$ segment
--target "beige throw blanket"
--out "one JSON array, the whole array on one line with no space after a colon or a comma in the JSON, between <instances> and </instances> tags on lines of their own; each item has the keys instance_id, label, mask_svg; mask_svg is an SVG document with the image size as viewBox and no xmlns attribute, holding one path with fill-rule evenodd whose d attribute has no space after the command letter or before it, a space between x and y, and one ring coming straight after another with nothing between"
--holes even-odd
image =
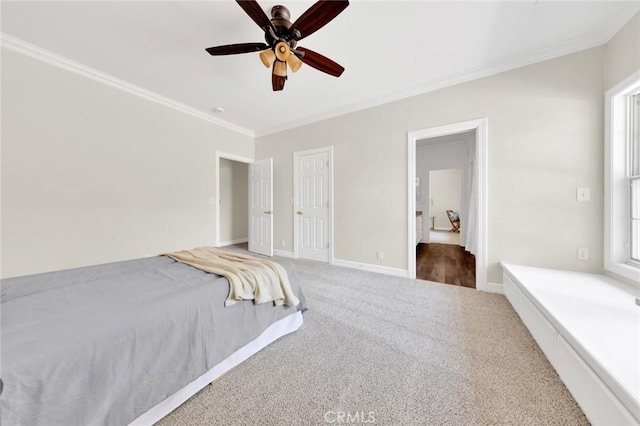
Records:
<instances>
[{"instance_id":1,"label":"beige throw blanket","mask_svg":"<svg viewBox=\"0 0 640 426\"><path fill-rule=\"evenodd\" d=\"M272 302L276 305L286 305L294 307L298 305L299 301L292 291L286 270L278 263L248 255L210 247L202 247L191 250L181 251L165 254L177 261L187 264L203 271L219 275L227 278L230 284L230 292L224 306L230 306L241 300L254 300L256 304Z\"/></svg>"}]
</instances>

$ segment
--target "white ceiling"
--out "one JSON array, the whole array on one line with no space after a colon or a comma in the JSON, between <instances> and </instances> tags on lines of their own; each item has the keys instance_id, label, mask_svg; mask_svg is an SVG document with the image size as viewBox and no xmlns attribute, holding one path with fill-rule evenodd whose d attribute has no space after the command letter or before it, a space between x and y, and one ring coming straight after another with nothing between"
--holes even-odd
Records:
<instances>
[{"instance_id":1,"label":"white ceiling","mask_svg":"<svg viewBox=\"0 0 640 426\"><path fill-rule=\"evenodd\" d=\"M492 1L488 2L432 1L355 1L334 20L299 44L335 60L347 69L340 78L331 77L307 66L290 75L283 92L272 92L270 71L261 64L257 53L218 57L209 56L203 48L224 44L264 41L262 32L234 1L114 1L106 2L88 1L2 2L2 33L150 91L260 135L394 100L604 43L640 8L640 2L592 1ZM283 0L294 20L314 2ZM259 2L267 12L277 2L263 0ZM214 114L211 109L222 106L226 112Z\"/></svg>"}]
</instances>

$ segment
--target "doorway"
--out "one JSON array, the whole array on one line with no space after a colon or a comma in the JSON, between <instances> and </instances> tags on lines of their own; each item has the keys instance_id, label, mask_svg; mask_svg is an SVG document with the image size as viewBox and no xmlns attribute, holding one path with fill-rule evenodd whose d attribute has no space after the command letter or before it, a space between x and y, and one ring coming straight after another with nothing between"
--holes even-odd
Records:
<instances>
[{"instance_id":1,"label":"doorway","mask_svg":"<svg viewBox=\"0 0 640 426\"><path fill-rule=\"evenodd\" d=\"M458 261L474 264L475 276L471 279L474 285L467 285L488 292L486 260L486 228L487 224L486 211L486 182L487 118L414 131L408 133L408 172L407 176L408 200L408 224L407 228L408 244L408 274L410 278L417 278L418 254L424 251L422 246L429 244L439 244L430 242L431 225L442 227L442 216L437 226L430 212L431 197L423 191L429 176L423 170L417 174L417 144L429 144L445 146L454 139L459 139L458 134L469 134L473 143L472 148L463 162L464 166L460 178L463 194L473 194L466 203L463 196L458 212L459 220L460 240L459 245L442 245L445 249L465 252L465 247L476 255L471 260L462 258ZM416 200L416 177L421 179L423 188L420 200ZM416 231L419 227L423 229L422 238L415 239ZM448 265L451 271L458 271L460 263ZM445 168L452 169L461 167L456 166L448 167L440 162L441 169ZM442 257L451 259L451 253L444 253ZM417 217L422 217L422 222L418 223ZM444 272L440 272L441 275L446 275L446 267ZM422 216L416 213L422 211Z\"/></svg>"},{"instance_id":2,"label":"doorway","mask_svg":"<svg viewBox=\"0 0 640 426\"><path fill-rule=\"evenodd\" d=\"M426 183L425 189L428 200L417 200L417 208L428 212L429 224L423 231L428 234L416 248L416 278L446 284L475 288L475 257L466 247L468 244L465 238L469 229L468 213L471 194L471 186L467 177L472 175L470 169L471 159L475 154L475 130L460 133L430 138L417 141L416 172L419 176L424 176Z\"/></svg>"},{"instance_id":3,"label":"doorway","mask_svg":"<svg viewBox=\"0 0 640 426\"><path fill-rule=\"evenodd\" d=\"M248 242L248 165L254 160L243 156L216 151L215 156L215 179L216 197L210 199L210 203L215 205L215 246L219 247Z\"/></svg>"}]
</instances>

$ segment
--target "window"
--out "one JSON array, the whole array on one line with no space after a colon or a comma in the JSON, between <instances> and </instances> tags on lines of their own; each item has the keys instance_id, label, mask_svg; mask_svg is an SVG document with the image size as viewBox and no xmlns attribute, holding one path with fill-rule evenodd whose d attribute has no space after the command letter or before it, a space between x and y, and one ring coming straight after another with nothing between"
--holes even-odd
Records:
<instances>
[{"instance_id":1,"label":"window","mask_svg":"<svg viewBox=\"0 0 640 426\"><path fill-rule=\"evenodd\" d=\"M605 248L604 269L640 283L640 70L639 70L607 92L605 98Z\"/></svg>"},{"instance_id":2,"label":"window","mask_svg":"<svg viewBox=\"0 0 640 426\"><path fill-rule=\"evenodd\" d=\"M629 225L630 231L630 264L640 266L640 93L629 97L629 145L628 149L629 157L629 174L628 172L630 191L629 199L630 201L630 221Z\"/></svg>"}]
</instances>

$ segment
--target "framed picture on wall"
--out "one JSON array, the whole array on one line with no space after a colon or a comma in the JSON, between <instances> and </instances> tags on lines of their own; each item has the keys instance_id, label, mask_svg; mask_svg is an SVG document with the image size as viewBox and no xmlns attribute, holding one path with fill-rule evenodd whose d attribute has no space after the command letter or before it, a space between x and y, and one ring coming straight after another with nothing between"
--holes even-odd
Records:
<instances>
[{"instance_id":1,"label":"framed picture on wall","mask_svg":"<svg viewBox=\"0 0 640 426\"><path fill-rule=\"evenodd\" d=\"M420 201L421 199L421 178L416 176L415 181L416 197L416 201Z\"/></svg>"}]
</instances>

